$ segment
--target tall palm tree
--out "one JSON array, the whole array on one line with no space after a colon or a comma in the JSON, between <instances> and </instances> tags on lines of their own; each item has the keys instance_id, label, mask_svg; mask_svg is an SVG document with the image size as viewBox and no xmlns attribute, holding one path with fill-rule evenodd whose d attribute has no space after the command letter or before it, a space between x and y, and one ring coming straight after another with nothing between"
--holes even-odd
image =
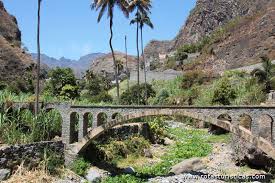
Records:
<instances>
[{"instance_id":1,"label":"tall palm tree","mask_svg":"<svg viewBox=\"0 0 275 183\"><path fill-rule=\"evenodd\" d=\"M39 87L40 83L40 14L41 4L42 0L38 0L38 9L37 16L38 20L37 25L37 54L38 52L37 61L36 78L36 87L35 92L36 96L35 105L35 115L37 116L39 112L39 97L40 85Z\"/></svg>"},{"instance_id":2,"label":"tall palm tree","mask_svg":"<svg viewBox=\"0 0 275 183\"><path fill-rule=\"evenodd\" d=\"M129 4L129 12L132 12L136 10L135 19L134 19L129 23L132 24L136 23L136 36L137 54L137 76L138 94L138 103L139 105L140 97L140 87L139 89L140 83L140 72L139 74L140 68L139 50L139 26L141 18L141 14L146 14L151 11L150 10L152 6L151 4L151 0L131 0Z\"/></svg>"},{"instance_id":3,"label":"tall palm tree","mask_svg":"<svg viewBox=\"0 0 275 183\"><path fill-rule=\"evenodd\" d=\"M127 0L93 0L92 5L91 3L91 8L97 10L95 11L99 10L99 13L97 21L100 22L102 17L107 10L108 19L109 18L110 20L109 24L110 34L109 45L112 53L114 69L116 84L117 92L117 96L118 102L119 104L119 90L118 73L118 69L117 62L115 58L115 55L114 50L112 45L113 33L113 19L114 7L117 6L119 7L126 17L128 17L129 13L128 12L128 5L129 5Z\"/></svg>"},{"instance_id":4,"label":"tall palm tree","mask_svg":"<svg viewBox=\"0 0 275 183\"><path fill-rule=\"evenodd\" d=\"M141 46L143 59L144 67L144 72L145 88L145 100L147 104L147 82L146 67L146 63L144 51L143 42L143 29L144 25L146 25L150 27L152 29L154 28L153 24L150 19L148 15L146 14L142 14L140 18L140 24L141 40Z\"/></svg>"}]
</instances>

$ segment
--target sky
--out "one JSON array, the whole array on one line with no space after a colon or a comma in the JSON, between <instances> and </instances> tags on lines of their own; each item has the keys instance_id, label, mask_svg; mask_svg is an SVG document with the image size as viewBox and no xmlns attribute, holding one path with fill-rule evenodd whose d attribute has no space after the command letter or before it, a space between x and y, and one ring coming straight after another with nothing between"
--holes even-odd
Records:
<instances>
[{"instance_id":1,"label":"sky","mask_svg":"<svg viewBox=\"0 0 275 183\"><path fill-rule=\"evenodd\" d=\"M41 52L49 56L57 58L64 57L72 59L77 59L86 54L99 52L106 53L111 52L108 43L110 34L109 27L109 21L105 15L99 24L97 21L98 12L90 9L91 0L43 0L41 8ZM154 25L154 30L144 27L144 46L152 39L163 40L170 40L175 37L186 20L189 13L195 6L196 0L152 0L151 20ZM22 35L22 43L28 48L30 53L35 53L37 49L36 45L37 5L37 0L2 0L9 13L16 16ZM132 14L127 20L122 13L116 8L114 15L114 31L113 46L116 51L125 52L124 43L124 38L127 34L128 42L128 50L129 54L136 55L136 26L128 24L135 14Z\"/></svg>"}]
</instances>

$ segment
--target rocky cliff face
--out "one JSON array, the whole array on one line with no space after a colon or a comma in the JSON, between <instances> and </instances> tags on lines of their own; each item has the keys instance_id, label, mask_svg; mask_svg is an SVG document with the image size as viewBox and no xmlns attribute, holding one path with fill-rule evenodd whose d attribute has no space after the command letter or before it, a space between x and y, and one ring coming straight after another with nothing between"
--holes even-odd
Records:
<instances>
[{"instance_id":1,"label":"rocky cliff face","mask_svg":"<svg viewBox=\"0 0 275 183\"><path fill-rule=\"evenodd\" d=\"M263 54L267 56L274 61L275 57L275 3L274 1L261 11L254 15L245 17L239 20L237 24L229 31L222 36L222 39L208 46L210 50L211 48L211 53L204 53L198 58L198 62L197 69L212 70L217 72L249 65L260 62L260 58Z\"/></svg>"},{"instance_id":2,"label":"rocky cliff face","mask_svg":"<svg viewBox=\"0 0 275 183\"><path fill-rule=\"evenodd\" d=\"M13 81L17 79L15 78L22 78L27 68L33 64L33 62L30 55L26 54L25 51L20 48L21 44L21 33L18 27L16 19L14 16L9 15L4 6L2 1L0 1L0 81L8 82L9 81Z\"/></svg>"},{"instance_id":3,"label":"rocky cliff face","mask_svg":"<svg viewBox=\"0 0 275 183\"><path fill-rule=\"evenodd\" d=\"M240 17L247 15L252 15L267 5L270 0L198 0L195 8L191 11L190 15L185 24L182 28L179 33L173 41L172 47L176 48L184 44L193 43L198 41L205 36L209 35L219 27L225 24L231 20L235 18Z\"/></svg>"},{"instance_id":4,"label":"rocky cliff face","mask_svg":"<svg viewBox=\"0 0 275 183\"><path fill-rule=\"evenodd\" d=\"M146 46L145 52L147 58L159 56L157 54L167 54L186 44L196 43L206 36L212 35L217 29L225 26L234 20L239 19L239 25L235 25L235 28L230 30L222 39L208 46L212 49L211 54L203 54L198 60L196 64L198 69L208 69L218 71L251 64L259 62L259 55L265 54L274 59L274 21L274 0L198 0L195 7L191 12L185 24L181 29L177 36L173 40L164 42L158 41L153 41ZM187 67L187 69L194 69L194 67Z\"/></svg>"},{"instance_id":5,"label":"rocky cliff face","mask_svg":"<svg viewBox=\"0 0 275 183\"><path fill-rule=\"evenodd\" d=\"M5 39L11 43L18 42L17 44L20 44L21 40L21 33L18 27L16 18L15 17L11 15L5 10L4 5L2 1L0 1L0 36L4 37Z\"/></svg>"}]
</instances>

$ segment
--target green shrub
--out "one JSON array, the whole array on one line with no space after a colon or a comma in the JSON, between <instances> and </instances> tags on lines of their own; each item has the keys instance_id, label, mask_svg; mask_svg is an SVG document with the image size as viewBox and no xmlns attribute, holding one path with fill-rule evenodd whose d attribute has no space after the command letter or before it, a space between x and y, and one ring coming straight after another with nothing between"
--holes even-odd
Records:
<instances>
[{"instance_id":1,"label":"green shrub","mask_svg":"<svg viewBox=\"0 0 275 183\"><path fill-rule=\"evenodd\" d=\"M46 170L51 174L57 174L59 168L63 167L64 163L64 159L61 154L58 153L60 152L56 152L46 148L45 150L44 148L44 162L43 162L45 165Z\"/></svg>"},{"instance_id":2,"label":"green shrub","mask_svg":"<svg viewBox=\"0 0 275 183\"><path fill-rule=\"evenodd\" d=\"M89 162L88 162L83 158L79 158L74 161L73 162L70 166L70 169L77 174L81 176L85 176L87 173L88 168L91 166Z\"/></svg>"},{"instance_id":3,"label":"green shrub","mask_svg":"<svg viewBox=\"0 0 275 183\"><path fill-rule=\"evenodd\" d=\"M167 102L168 97L169 99L170 94L167 90L167 89L164 88L163 90L162 88L155 98L153 103L156 104L160 104L160 105L168 103Z\"/></svg>"},{"instance_id":4,"label":"green shrub","mask_svg":"<svg viewBox=\"0 0 275 183\"><path fill-rule=\"evenodd\" d=\"M78 86L73 86L69 84L66 84L66 85L62 87L60 94L61 97L65 99L74 99L78 97L79 95L78 88L79 90Z\"/></svg>"},{"instance_id":5,"label":"green shrub","mask_svg":"<svg viewBox=\"0 0 275 183\"><path fill-rule=\"evenodd\" d=\"M149 125L151 134L151 139L153 142L154 143L162 143L162 141L167 135L167 126L162 117L157 117L159 118L154 118L153 120L149 121Z\"/></svg>"},{"instance_id":6,"label":"green shrub","mask_svg":"<svg viewBox=\"0 0 275 183\"><path fill-rule=\"evenodd\" d=\"M95 96L91 96L88 94L82 96L83 98L87 98L91 103L99 103L104 102L109 103L113 102L113 99L111 95L110 95L105 91L102 92Z\"/></svg>"},{"instance_id":7,"label":"green shrub","mask_svg":"<svg viewBox=\"0 0 275 183\"><path fill-rule=\"evenodd\" d=\"M127 140L121 141L111 139L111 140L104 144L99 143L98 145L97 143L97 149L98 147L100 153L105 161L109 161L114 162L122 158L126 158L128 155L133 154L138 156L142 156L143 154L143 150L149 147L150 145L148 141L142 137L136 136L131 136L133 137L129 137Z\"/></svg>"},{"instance_id":8,"label":"green shrub","mask_svg":"<svg viewBox=\"0 0 275 183\"><path fill-rule=\"evenodd\" d=\"M212 101L213 104L219 104L226 105L230 105L232 100L234 100L236 97L236 92L232 86L230 82L227 78L224 78L220 81L219 82L214 91L214 95Z\"/></svg>"},{"instance_id":9,"label":"green shrub","mask_svg":"<svg viewBox=\"0 0 275 183\"><path fill-rule=\"evenodd\" d=\"M183 76L182 81L182 88L185 89L190 89L193 85L198 84L196 85L201 85L206 82L208 82L213 78L209 75L206 75L206 74L200 71L188 71L190 72L186 72Z\"/></svg>"},{"instance_id":10,"label":"green shrub","mask_svg":"<svg viewBox=\"0 0 275 183\"><path fill-rule=\"evenodd\" d=\"M152 85L148 84L143 84L139 85L135 85L131 87L130 88L130 89L121 94L120 100L121 104L127 105L138 104L138 103L141 104L146 105L147 103L148 98L153 97L156 95L155 91L153 90ZM147 94L145 97L145 90Z\"/></svg>"}]
</instances>

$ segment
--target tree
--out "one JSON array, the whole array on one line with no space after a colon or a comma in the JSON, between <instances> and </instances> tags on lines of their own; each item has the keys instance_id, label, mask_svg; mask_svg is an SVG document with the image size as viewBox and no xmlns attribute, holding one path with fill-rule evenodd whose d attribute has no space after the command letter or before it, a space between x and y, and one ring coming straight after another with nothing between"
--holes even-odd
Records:
<instances>
[{"instance_id":1,"label":"tree","mask_svg":"<svg viewBox=\"0 0 275 183\"><path fill-rule=\"evenodd\" d=\"M117 92L117 97L119 101L119 88L118 75L117 62L115 58L115 55L114 50L112 45L113 33L113 19L114 7L117 5L127 18L129 14L128 11L128 5L129 5L127 0L93 0L91 7L92 9L99 10L99 13L97 21L100 22L103 15L107 10L108 19L109 17L110 21L109 23L110 35L109 44L112 54L113 60L113 64L115 76Z\"/></svg>"},{"instance_id":2,"label":"tree","mask_svg":"<svg viewBox=\"0 0 275 183\"><path fill-rule=\"evenodd\" d=\"M271 84L272 76L273 76L275 72L274 68L275 69L271 62L269 58L265 56L263 56L262 58L261 56L262 66L263 69L258 68L254 69L251 73L251 75L257 78L259 82L264 83L265 85L266 92L269 92L272 88Z\"/></svg>"},{"instance_id":3,"label":"tree","mask_svg":"<svg viewBox=\"0 0 275 183\"><path fill-rule=\"evenodd\" d=\"M73 69L67 68L57 68L50 71L49 72L49 80L46 84L45 91L51 95L56 96L61 96L64 98L70 98L72 99L78 97L78 87L76 83L76 79L72 70Z\"/></svg>"},{"instance_id":4,"label":"tree","mask_svg":"<svg viewBox=\"0 0 275 183\"><path fill-rule=\"evenodd\" d=\"M131 89L126 91L121 95L121 100L120 98L121 103L125 105L140 104L146 105L146 103L147 99L151 97L155 97L156 93L153 89L152 86L153 85L146 84L147 86L146 85L145 87L145 83L138 86L139 85L135 85L129 88ZM145 88L147 88L147 96L145 96ZM138 98L138 95L141 95L141 98Z\"/></svg>"},{"instance_id":5,"label":"tree","mask_svg":"<svg viewBox=\"0 0 275 183\"><path fill-rule=\"evenodd\" d=\"M236 98L236 92L234 88L232 86L228 78L223 78L218 84L214 91L214 93L212 101L213 104L230 105L232 100Z\"/></svg>"},{"instance_id":6,"label":"tree","mask_svg":"<svg viewBox=\"0 0 275 183\"><path fill-rule=\"evenodd\" d=\"M132 24L136 23L136 37L137 55L137 87L139 88L140 83L140 79L139 75L140 75L139 71L140 67L139 50L139 28L140 28L139 24L141 24L141 22L142 14L147 16L148 13L150 13L151 5L151 1L149 0L132 0L129 5L129 11L132 12L136 10L135 19L134 19L129 23ZM138 95L138 99L140 96L138 93ZM137 100L140 101L139 99Z\"/></svg>"},{"instance_id":7,"label":"tree","mask_svg":"<svg viewBox=\"0 0 275 183\"><path fill-rule=\"evenodd\" d=\"M40 12L41 4L42 0L38 0L38 4L37 19L38 19L37 26L37 51L38 55L37 59L37 63L36 80L37 80L36 84L36 88L35 93L36 93L35 110L35 115L37 116L39 112L39 97L40 85L39 87L40 81L40 77L39 79L40 75Z\"/></svg>"},{"instance_id":8,"label":"tree","mask_svg":"<svg viewBox=\"0 0 275 183\"><path fill-rule=\"evenodd\" d=\"M144 67L144 72L145 88L145 98L148 98L146 97L147 93L147 90L146 85L147 87L146 83L147 85L146 69L146 63L144 51L143 42L143 29L144 25L146 25L150 27L152 30L154 27L148 15L146 14L141 14L140 23L141 40L141 46L143 59Z\"/></svg>"}]
</instances>

